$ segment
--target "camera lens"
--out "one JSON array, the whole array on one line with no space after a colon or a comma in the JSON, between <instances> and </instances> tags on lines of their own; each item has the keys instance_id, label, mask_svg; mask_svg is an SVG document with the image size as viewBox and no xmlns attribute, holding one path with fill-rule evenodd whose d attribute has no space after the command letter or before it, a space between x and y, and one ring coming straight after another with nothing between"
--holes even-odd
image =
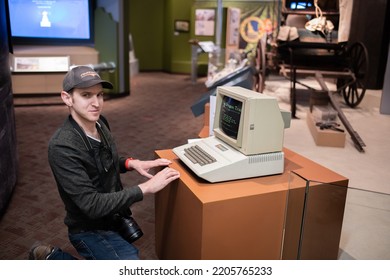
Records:
<instances>
[{"instance_id":1,"label":"camera lens","mask_svg":"<svg viewBox=\"0 0 390 280\"><path fill-rule=\"evenodd\" d=\"M121 225L119 229L119 232L122 236L125 239L130 243L132 243L144 235L141 229L134 219L131 217L121 217Z\"/></svg>"}]
</instances>

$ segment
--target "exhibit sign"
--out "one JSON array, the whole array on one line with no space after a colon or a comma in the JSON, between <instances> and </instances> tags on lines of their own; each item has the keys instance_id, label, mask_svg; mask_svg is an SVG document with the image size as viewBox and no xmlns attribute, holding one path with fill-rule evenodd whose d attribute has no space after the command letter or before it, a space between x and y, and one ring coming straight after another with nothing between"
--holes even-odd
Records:
<instances>
[{"instance_id":1,"label":"exhibit sign","mask_svg":"<svg viewBox=\"0 0 390 280\"><path fill-rule=\"evenodd\" d=\"M29 57L19 56L21 57L14 56L12 66L13 67L12 71L15 72L66 72L69 70L69 66L70 60L69 56L62 56L38 57L32 56L34 57Z\"/></svg>"},{"instance_id":2,"label":"exhibit sign","mask_svg":"<svg viewBox=\"0 0 390 280\"><path fill-rule=\"evenodd\" d=\"M195 14L195 35L198 36L214 36L215 24L215 10L213 9L196 9Z\"/></svg>"}]
</instances>

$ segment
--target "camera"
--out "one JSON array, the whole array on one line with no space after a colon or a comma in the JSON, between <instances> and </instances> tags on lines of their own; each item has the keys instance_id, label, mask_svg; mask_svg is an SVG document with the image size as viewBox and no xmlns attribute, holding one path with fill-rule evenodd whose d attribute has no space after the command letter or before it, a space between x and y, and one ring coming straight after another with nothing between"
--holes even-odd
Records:
<instances>
[{"instance_id":1,"label":"camera","mask_svg":"<svg viewBox=\"0 0 390 280\"><path fill-rule=\"evenodd\" d=\"M118 215L116 217L117 229L118 233L127 241L130 243L132 243L137 240L144 235L141 229L134 219L130 216L126 217Z\"/></svg>"}]
</instances>

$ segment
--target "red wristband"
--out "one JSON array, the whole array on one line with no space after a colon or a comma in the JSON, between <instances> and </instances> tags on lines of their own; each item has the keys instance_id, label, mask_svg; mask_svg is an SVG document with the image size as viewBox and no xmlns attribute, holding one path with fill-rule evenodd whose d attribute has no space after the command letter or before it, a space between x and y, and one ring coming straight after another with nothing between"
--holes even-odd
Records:
<instances>
[{"instance_id":1,"label":"red wristband","mask_svg":"<svg viewBox=\"0 0 390 280\"><path fill-rule=\"evenodd\" d=\"M127 158L125 162L125 166L127 170L134 170L132 168L128 167L129 165L129 161L131 161L135 159L131 157L130 157L128 158Z\"/></svg>"}]
</instances>

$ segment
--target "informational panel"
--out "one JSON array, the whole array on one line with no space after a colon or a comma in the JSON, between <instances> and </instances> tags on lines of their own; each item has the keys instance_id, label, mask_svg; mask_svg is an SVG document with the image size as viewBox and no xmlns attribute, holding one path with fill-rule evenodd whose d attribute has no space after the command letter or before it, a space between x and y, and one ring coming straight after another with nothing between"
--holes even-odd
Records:
<instances>
[{"instance_id":1,"label":"informational panel","mask_svg":"<svg viewBox=\"0 0 390 280\"><path fill-rule=\"evenodd\" d=\"M198 36L214 36L215 24L215 10L213 9L196 9L195 14L195 35Z\"/></svg>"},{"instance_id":2,"label":"informational panel","mask_svg":"<svg viewBox=\"0 0 390 280\"><path fill-rule=\"evenodd\" d=\"M13 57L13 72L67 72L69 69L69 60L70 62L69 56L55 56L51 57Z\"/></svg>"}]
</instances>

